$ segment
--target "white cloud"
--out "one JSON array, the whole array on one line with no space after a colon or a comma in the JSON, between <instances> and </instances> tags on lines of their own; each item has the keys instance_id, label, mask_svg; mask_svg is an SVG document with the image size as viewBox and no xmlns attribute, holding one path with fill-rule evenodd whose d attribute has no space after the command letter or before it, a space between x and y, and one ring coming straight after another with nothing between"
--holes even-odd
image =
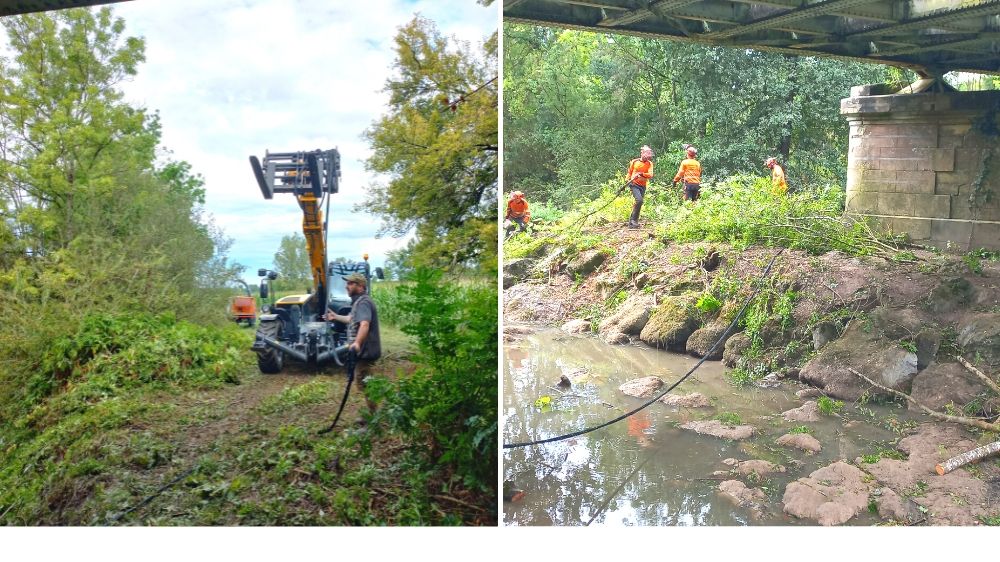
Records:
<instances>
[{"instance_id":1,"label":"white cloud","mask_svg":"<svg viewBox=\"0 0 1000 562\"><path fill-rule=\"evenodd\" d=\"M342 158L341 194L334 195L328 256L356 258L368 251L375 266L383 262L386 251L405 246L407 240L375 239L379 219L351 211L364 198L366 186L380 178L369 178L362 165L370 150L361 135L386 109L387 96L380 91L392 72L395 32L417 13L435 22L442 33L477 45L497 29L498 5L485 8L469 0L438 1L370 0L363 3L304 0L146 0L115 5L115 12L126 20L126 34L143 36L146 41L146 61L135 78L123 86L129 102L160 112L164 146L172 152L168 157L187 161L206 178L206 210L233 241L231 258L248 266L248 282L259 267L268 267L282 237L300 230L301 214L290 194L264 201L249 168L248 155L262 156L264 152L339 148Z\"/></svg>"}]
</instances>

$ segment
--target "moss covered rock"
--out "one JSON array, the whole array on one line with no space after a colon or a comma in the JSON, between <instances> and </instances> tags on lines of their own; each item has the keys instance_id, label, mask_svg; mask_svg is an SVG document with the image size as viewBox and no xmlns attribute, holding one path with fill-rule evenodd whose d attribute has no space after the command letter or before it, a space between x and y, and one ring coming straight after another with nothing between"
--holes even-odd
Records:
<instances>
[{"instance_id":1,"label":"moss covered rock","mask_svg":"<svg viewBox=\"0 0 1000 562\"><path fill-rule=\"evenodd\" d=\"M673 298L668 297L651 313L648 320L640 333L640 339L648 345L658 348L664 348L676 351L684 351L688 339L697 327L697 323L693 316L691 303L690 299Z\"/></svg>"}]
</instances>

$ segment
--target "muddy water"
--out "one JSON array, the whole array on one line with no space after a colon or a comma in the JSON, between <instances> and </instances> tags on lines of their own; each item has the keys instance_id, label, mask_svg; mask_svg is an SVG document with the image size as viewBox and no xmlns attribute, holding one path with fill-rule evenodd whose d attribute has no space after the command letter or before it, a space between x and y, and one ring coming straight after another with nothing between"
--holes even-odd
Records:
<instances>
[{"instance_id":1,"label":"muddy water","mask_svg":"<svg viewBox=\"0 0 1000 562\"><path fill-rule=\"evenodd\" d=\"M672 408L658 402L624 421L583 436L544 445L503 450L503 479L526 493L518 502L504 502L505 525L583 525L622 526L645 525L793 525L810 523L782 514L780 501L786 484L834 461L869 454L898 437L883 421L890 417L905 417L896 406L868 407L874 423L845 423L845 419L861 417L850 404L842 417L825 416L817 423L784 422L780 413L804 403L793 395L798 383L786 382L778 389L736 388L724 378L725 369L720 362L707 362L672 393L701 392L713 402L712 408ZM691 357L635 346L610 346L593 337L571 335L547 329L504 346L503 442L521 442L556 436L600 424L645 402L622 394L617 388L626 380L655 374L671 385L697 361ZM788 470L759 484L769 496L769 511L760 516L738 507L717 492L719 481L711 472L730 469L721 460L761 458L787 466ZM723 412L735 413L760 431L751 441L731 442L681 429L676 426L689 420L710 419ZM797 425L809 425L824 448L816 456L774 445L774 440ZM555 387L562 373L575 382L565 393ZM864 512L848 524L871 524L877 521ZM536 400L548 396L550 404L537 407Z\"/></svg>"}]
</instances>

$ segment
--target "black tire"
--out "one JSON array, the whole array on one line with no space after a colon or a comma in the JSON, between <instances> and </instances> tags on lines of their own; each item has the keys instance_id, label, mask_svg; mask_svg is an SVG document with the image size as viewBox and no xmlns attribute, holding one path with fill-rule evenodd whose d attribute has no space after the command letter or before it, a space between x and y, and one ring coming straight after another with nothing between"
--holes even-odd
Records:
<instances>
[{"instance_id":1,"label":"black tire","mask_svg":"<svg viewBox=\"0 0 1000 562\"><path fill-rule=\"evenodd\" d=\"M280 350L268 347L265 351L258 351L258 366L260 371L265 374L275 374L280 373L283 368L284 359L283 354ZM261 322L258 327L257 333L276 341L280 340L281 325L281 321L270 321L266 322Z\"/></svg>"}]
</instances>

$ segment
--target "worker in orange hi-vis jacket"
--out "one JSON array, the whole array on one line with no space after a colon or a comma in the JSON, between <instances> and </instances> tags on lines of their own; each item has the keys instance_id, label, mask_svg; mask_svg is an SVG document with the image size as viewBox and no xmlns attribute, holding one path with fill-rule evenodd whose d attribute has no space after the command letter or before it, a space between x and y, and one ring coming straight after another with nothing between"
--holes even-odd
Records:
<instances>
[{"instance_id":1,"label":"worker in orange hi-vis jacket","mask_svg":"<svg viewBox=\"0 0 1000 562\"><path fill-rule=\"evenodd\" d=\"M681 163L677 173L673 179L673 184L676 185L679 181L683 181L683 199L688 200L695 201L699 198L700 194L701 165L696 158L697 154L697 148L686 144L686 153L687 157Z\"/></svg>"},{"instance_id":2,"label":"worker in orange hi-vis jacket","mask_svg":"<svg viewBox=\"0 0 1000 562\"><path fill-rule=\"evenodd\" d=\"M782 167L777 163L776 158L772 157L765 160L765 166L771 169L772 173L772 194L777 195L784 195L787 191L787 186L785 173Z\"/></svg>"},{"instance_id":3,"label":"worker in orange hi-vis jacket","mask_svg":"<svg viewBox=\"0 0 1000 562\"><path fill-rule=\"evenodd\" d=\"M527 231L527 225L530 220L530 212L528 209L529 206L522 191L514 191L509 199L505 216L505 231L509 232L513 230L518 227L522 233Z\"/></svg>"},{"instance_id":4,"label":"worker in orange hi-vis jacket","mask_svg":"<svg viewBox=\"0 0 1000 562\"><path fill-rule=\"evenodd\" d=\"M648 180L653 177L653 150L648 146L645 145L640 148L640 158L634 159L630 162L626 174L628 181L628 186L635 200L630 218L628 224L629 228L637 228L640 226L638 220L643 202Z\"/></svg>"}]
</instances>

